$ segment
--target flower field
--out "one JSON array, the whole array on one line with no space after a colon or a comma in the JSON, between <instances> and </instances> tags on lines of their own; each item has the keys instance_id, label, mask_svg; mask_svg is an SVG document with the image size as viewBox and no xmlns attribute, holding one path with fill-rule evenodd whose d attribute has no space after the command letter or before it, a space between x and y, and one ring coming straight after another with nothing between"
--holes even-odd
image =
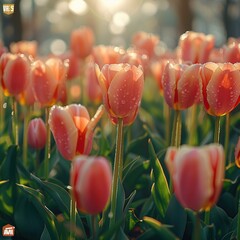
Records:
<instances>
[{"instance_id":1,"label":"flower field","mask_svg":"<svg viewBox=\"0 0 240 240\"><path fill-rule=\"evenodd\" d=\"M3 229L8 224L15 228L13 235L2 232L3 239L37 240L112 239L135 239L139 240L154 239L192 239L217 240L240 239L240 89L240 39L230 38L223 46L216 48L214 36L195 32L187 32L180 36L177 48L173 50L164 48L159 36L144 32L133 33L131 45L125 49L118 46L96 45L94 33L89 27L82 27L71 32L69 50L62 55L39 56L37 41L11 43L9 50L0 43L0 78L1 82L0 109L0 225Z\"/></svg>"}]
</instances>

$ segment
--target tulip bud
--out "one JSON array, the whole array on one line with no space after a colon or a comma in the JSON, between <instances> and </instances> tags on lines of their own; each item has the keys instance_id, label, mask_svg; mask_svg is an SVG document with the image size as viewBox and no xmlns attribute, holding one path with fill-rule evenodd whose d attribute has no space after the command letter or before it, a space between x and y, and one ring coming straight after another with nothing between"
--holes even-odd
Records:
<instances>
[{"instance_id":1,"label":"tulip bud","mask_svg":"<svg viewBox=\"0 0 240 240\"><path fill-rule=\"evenodd\" d=\"M71 183L73 196L77 204L77 208L81 211L88 214L96 214L102 212L106 206L109 200L111 191L111 187L112 175L111 168L108 160L103 157L96 157L78 156L74 158L71 173Z\"/></svg>"},{"instance_id":2,"label":"tulip bud","mask_svg":"<svg viewBox=\"0 0 240 240\"><path fill-rule=\"evenodd\" d=\"M181 110L186 109L199 102L199 81L198 74L200 66L199 64L194 64L190 65L173 63L168 63L165 68L163 73L162 82L164 97L168 105L172 108L176 110Z\"/></svg>"},{"instance_id":3,"label":"tulip bud","mask_svg":"<svg viewBox=\"0 0 240 240\"><path fill-rule=\"evenodd\" d=\"M208 113L214 116L222 116L232 111L236 107L239 102L240 90L240 74L239 70L237 66L231 63L217 63L209 62L201 66L200 71L200 89L202 101L205 109Z\"/></svg>"},{"instance_id":4,"label":"tulip bud","mask_svg":"<svg viewBox=\"0 0 240 240\"><path fill-rule=\"evenodd\" d=\"M213 35L206 35L202 33L193 32L191 31L187 31L187 32L181 35L179 39L179 43L180 57L183 61L185 61L193 63L204 63L208 61L209 60L209 56L214 46L215 39Z\"/></svg>"},{"instance_id":5,"label":"tulip bud","mask_svg":"<svg viewBox=\"0 0 240 240\"><path fill-rule=\"evenodd\" d=\"M47 132L45 124L41 118L37 118L30 120L30 121L28 125L27 135L28 139L28 145L35 149L41 149L45 146L47 138Z\"/></svg>"},{"instance_id":6,"label":"tulip bud","mask_svg":"<svg viewBox=\"0 0 240 240\"><path fill-rule=\"evenodd\" d=\"M87 110L85 107L79 104L72 104L65 107L57 106L56 105L51 108L49 116L49 124L58 149L61 154L64 158L68 160L72 160L75 155L79 154L83 154L88 155L92 148L93 131L96 125L100 119L103 113L103 108L104 107L100 106L94 117L91 120Z\"/></svg>"},{"instance_id":7,"label":"tulip bud","mask_svg":"<svg viewBox=\"0 0 240 240\"><path fill-rule=\"evenodd\" d=\"M173 184L174 191L177 198L183 207L192 209L196 211L209 209L216 203L221 192L225 166L224 155L224 151L222 146L217 144L210 144L209 146L197 147L183 146L179 148L172 147L168 148L165 159Z\"/></svg>"},{"instance_id":8,"label":"tulip bud","mask_svg":"<svg viewBox=\"0 0 240 240\"><path fill-rule=\"evenodd\" d=\"M137 67L133 65L127 64L107 64L103 66L101 72L98 66L96 66L96 70L100 87L101 87L103 96L103 101L106 109L113 123L116 124L118 120L118 118L122 118L124 125L128 125L132 123L135 119L140 105L143 89L144 83L144 79L143 72L141 66Z\"/></svg>"}]
</instances>

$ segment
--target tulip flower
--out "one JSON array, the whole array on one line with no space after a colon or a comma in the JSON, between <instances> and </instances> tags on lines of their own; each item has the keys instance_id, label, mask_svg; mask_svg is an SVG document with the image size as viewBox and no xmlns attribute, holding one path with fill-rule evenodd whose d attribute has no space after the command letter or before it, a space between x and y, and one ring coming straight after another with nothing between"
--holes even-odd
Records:
<instances>
[{"instance_id":1,"label":"tulip flower","mask_svg":"<svg viewBox=\"0 0 240 240\"><path fill-rule=\"evenodd\" d=\"M229 62L234 63L240 62L240 45L239 40L233 41L232 39L229 44L223 47L223 57L225 62Z\"/></svg>"},{"instance_id":2,"label":"tulip flower","mask_svg":"<svg viewBox=\"0 0 240 240\"><path fill-rule=\"evenodd\" d=\"M156 35L140 31L140 32L135 33L132 38L132 44L134 48L138 50L147 55L149 59L152 59L154 57L155 53L155 49L157 45L159 42L159 37Z\"/></svg>"},{"instance_id":3,"label":"tulip flower","mask_svg":"<svg viewBox=\"0 0 240 240\"><path fill-rule=\"evenodd\" d=\"M179 148L173 147L168 148L165 159L173 184L173 189L177 198L183 207L191 209L195 211L205 210L209 210L217 201L221 191L224 175L225 162L224 159L224 151L222 146L218 144L211 144L206 146L198 147L183 146Z\"/></svg>"},{"instance_id":4,"label":"tulip flower","mask_svg":"<svg viewBox=\"0 0 240 240\"><path fill-rule=\"evenodd\" d=\"M144 83L144 79L143 72L141 66L137 67L133 65L127 64L107 64L103 66L101 72L98 66L96 66L96 70L100 87L101 87L103 96L103 101L106 109L113 123L116 124L119 118L123 119L124 125L130 125L135 120L140 105L143 89Z\"/></svg>"},{"instance_id":5,"label":"tulip flower","mask_svg":"<svg viewBox=\"0 0 240 240\"><path fill-rule=\"evenodd\" d=\"M235 162L237 167L240 168L240 137L239 137L235 150Z\"/></svg>"},{"instance_id":6,"label":"tulip flower","mask_svg":"<svg viewBox=\"0 0 240 240\"><path fill-rule=\"evenodd\" d=\"M206 35L202 33L193 32L191 31L187 31L187 32L181 35L179 39L179 45L178 43L180 54L180 59L187 62L196 63L204 63L208 61L209 60L209 56L214 46L215 42L214 36L209 34L210 35Z\"/></svg>"},{"instance_id":7,"label":"tulip flower","mask_svg":"<svg viewBox=\"0 0 240 240\"><path fill-rule=\"evenodd\" d=\"M2 85L5 95L17 96L19 94L24 91L26 87L28 84L30 77L30 62L28 58L24 55L22 54L15 54L17 55L6 53L1 56L0 64L1 74L1 81Z\"/></svg>"},{"instance_id":8,"label":"tulip flower","mask_svg":"<svg viewBox=\"0 0 240 240\"><path fill-rule=\"evenodd\" d=\"M168 63L165 68L163 73L162 82L164 97L168 105L172 108L176 110L181 110L186 109L199 102L199 83L198 74L200 66L199 64L188 65L184 64L172 63Z\"/></svg>"},{"instance_id":9,"label":"tulip flower","mask_svg":"<svg viewBox=\"0 0 240 240\"><path fill-rule=\"evenodd\" d=\"M34 58L37 56L37 49L38 45L36 41L20 41L18 42L14 42L10 44L10 52L14 54L16 54L21 53Z\"/></svg>"},{"instance_id":10,"label":"tulip flower","mask_svg":"<svg viewBox=\"0 0 240 240\"><path fill-rule=\"evenodd\" d=\"M103 107L101 106L98 110L93 118L91 120L87 110L85 107L79 104L72 104L65 107L58 106L54 105L50 110L49 119L49 125L56 143L58 149L61 154L64 158L68 160L72 160L75 155L79 154L83 154L88 155L92 148L93 132L94 128L99 120L103 113Z\"/></svg>"},{"instance_id":11,"label":"tulip flower","mask_svg":"<svg viewBox=\"0 0 240 240\"><path fill-rule=\"evenodd\" d=\"M65 94L64 87L66 78L67 68L64 62L57 58L50 58L44 62L40 60L35 61L32 65L31 74L33 89L36 98L42 106L51 106L58 100L67 97L65 96L61 96L62 93Z\"/></svg>"},{"instance_id":12,"label":"tulip flower","mask_svg":"<svg viewBox=\"0 0 240 240\"><path fill-rule=\"evenodd\" d=\"M77 207L81 212L89 214L97 214L103 211L109 201L111 189L111 184L112 176L111 167L107 159L103 157L94 157L80 156L76 156L73 161L72 169L70 174L73 197L75 199Z\"/></svg>"},{"instance_id":13,"label":"tulip flower","mask_svg":"<svg viewBox=\"0 0 240 240\"><path fill-rule=\"evenodd\" d=\"M230 112L235 108L238 103L240 94L240 73L237 65L229 63L220 63L218 64L216 63L209 62L201 66L200 73L200 89L202 101L206 111L210 114L214 116L222 116Z\"/></svg>"},{"instance_id":14,"label":"tulip flower","mask_svg":"<svg viewBox=\"0 0 240 240\"><path fill-rule=\"evenodd\" d=\"M27 135L28 145L35 149L42 149L46 145L47 137L47 132L45 124L41 118L37 118L30 120L30 121L28 125Z\"/></svg>"},{"instance_id":15,"label":"tulip flower","mask_svg":"<svg viewBox=\"0 0 240 240\"><path fill-rule=\"evenodd\" d=\"M76 29L71 32L70 41L70 47L72 52L78 57L82 59L86 58L90 53L91 53L94 42L94 34L92 30L88 27L82 27L77 29Z\"/></svg>"}]
</instances>

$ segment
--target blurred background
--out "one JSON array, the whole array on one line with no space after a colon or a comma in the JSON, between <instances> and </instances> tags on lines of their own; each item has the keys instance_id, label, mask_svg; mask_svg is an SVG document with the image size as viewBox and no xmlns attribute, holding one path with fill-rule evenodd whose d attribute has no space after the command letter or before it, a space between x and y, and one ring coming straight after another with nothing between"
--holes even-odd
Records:
<instances>
[{"instance_id":1,"label":"blurred background","mask_svg":"<svg viewBox=\"0 0 240 240\"><path fill-rule=\"evenodd\" d=\"M50 0L1 0L1 4L8 3L14 3L15 7L15 12L11 15L3 14L3 10L1 6L0 37L7 48L11 42L15 42L21 40L37 40L39 47L39 54L45 55L50 53L61 54L69 48L69 44L70 34L72 30L85 25L91 27L95 34L95 44L116 45L124 47L129 47L131 43L131 38L134 33L138 31L143 31L159 35L161 40L167 47L171 49L175 48L178 43L179 36L188 30L196 31L214 35L216 39L216 47L225 43L228 37L240 37L240 0Z\"/></svg>"}]
</instances>

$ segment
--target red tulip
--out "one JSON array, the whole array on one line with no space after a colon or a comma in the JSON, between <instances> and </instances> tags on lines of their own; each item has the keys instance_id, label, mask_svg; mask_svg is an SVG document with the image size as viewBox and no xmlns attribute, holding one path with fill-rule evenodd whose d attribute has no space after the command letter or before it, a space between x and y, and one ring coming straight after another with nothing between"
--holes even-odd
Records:
<instances>
[{"instance_id":1,"label":"red tulip","mask_svg":"<svg viewBox=\"0 0 240 240\"><path fill-rule=\"evenodd\" d=\"M224 151L222 146L217 144L210 144L209 146L197 147L183 146L179 148L172 147L168 148L165 159L173 184L174 191L177 198L183 207L197 211L202 210L206 210L212 207L217 201L221 191L224 175L225 162L224 159Z\"/></svg>"},{"instance_id":2,"label":"red tulip","mask_svg":"<svg viewBox=\"0 0 240 240\"><path fill-rule=\"evenodd\" d=\"M200 89L201 93L202 101L207 112L212 115L217 116L221 116L226 114L230 112L235 108L238 103L240 94L240 73L236 65L229 63L221 63L217 64L215 63L209 62L201 66L200 73Z\"/></svg>"},{"instance_id":3,"label":"red tulip","mask_svg":"<svg viewBox=\"0 0 240 240\"><path fill-rule=\"evenodd\" d=\"M43 149L46 144L47 136L47 132L45 124L41 118L37 118L30 120L30 121L28 125L27 135L28 145L35 149Z\"/></svg>"},{"instance_id":4,"label":"red tulip","mask_svg":"<svg viewBox=\"0 0 240 240\"><path fill-rule=\"evenodd\" d=\"M1 81L4 92L7 95L11 95L15 96L24 91L24 90L28 84L30 77L30 62L28 58L25 55L21 54L14 55L12 54L6 53L1 56L0 64L1 74Z\"/></svg>"},{"instance_id":5,"label":"red tulip","mask_svg":"<svg viewBox=\"0 0 240 240\"><path fill-rule=\"evenodd\" d=\"M76 29L73 31L72 31L70 39L70 47L73 53L78 57L82 59L86 58L90 53L91 53L94 42L94 34L92 30L88 27L83 27Z\"/></svg>"},{"instance_id":6,"label":"red tulip","mask_svg":"<svg viewBox=\"0 0 240 240\"><path fill-rule=\"evenodd\" d=\"M237 167L240 168L240 137L239 137L235 150L235 162Z\"/></svg>"},{"instance_id":7,"label":"red tulip","mask_svg":"<svg viewBox=\"0 0 240 240\"><path fill-rule=\"evenodd\" d=\"M64 158L68 160L72 160L75 155L79 154L83 154L88 155L92 148L93 130L103 113L103 109L101 105L94 117L91 120L87 110L85 107L79 104L72 104L65 107L56 106L56 105L51 108L49 118L49 124L58 149L61 154Z\"/></svg>"},{"instance_id":8,"label":"red tulip","mask_svg":"<svg viewBox=\"0 0 240 240\"><path fill-rule=\"evenodd\" d=\"M164 97L168 105L176 110L181 110L186 109L199 102L199 81L198 74L200 66L199 64L188 65L184 64L172 63L168 63L165 68L163 73L162 82Z\"/></svg>"},{"instance_id":9,"label":"red tulip","mask_svg":"<svg viewBox=\"0 0 240 240\"><path fill-rule=\"evenodd\" d=\"M78 156L74 158L71 173L71 183L73 195L77 205L77 208L84 213L91 214L97 214L103 211L107 204L109 200L111 191L111 187L112 175L111 168L108 160L103 157L96 157Z\"/></svg>"},{"instance_id":10,"label":"red tulip","mask_svg":"<svg viewBox=\"0 0 240 240\"><path fill-rule=\"evenodd\" d=\"M206 35L202 33L193 32L191 31L187 31L187 32L180 36L179 42L178 47L179 45L180 54L180 58L184 61L188 61L192 63L204 63L208 61L210 53L214 46L215 40L213 35Z\"/></svg>"},{"instance_id":11,"label":"red tulip","mask_svg":"<svg viewBox=\"0 0 240 240\"><path fill-rule=\"evenodd\" d=\"M122 117L124 125L131 124L135 119L140 105L144 84L144 79L143 72L141 67L132 66L129 64L114 64L108 65L104 65L101 71L97 65L96 68L99 83L102 90L104 104L107 111L113 123L117 124L117 119Z\"/></svg>"}]
</instances>

